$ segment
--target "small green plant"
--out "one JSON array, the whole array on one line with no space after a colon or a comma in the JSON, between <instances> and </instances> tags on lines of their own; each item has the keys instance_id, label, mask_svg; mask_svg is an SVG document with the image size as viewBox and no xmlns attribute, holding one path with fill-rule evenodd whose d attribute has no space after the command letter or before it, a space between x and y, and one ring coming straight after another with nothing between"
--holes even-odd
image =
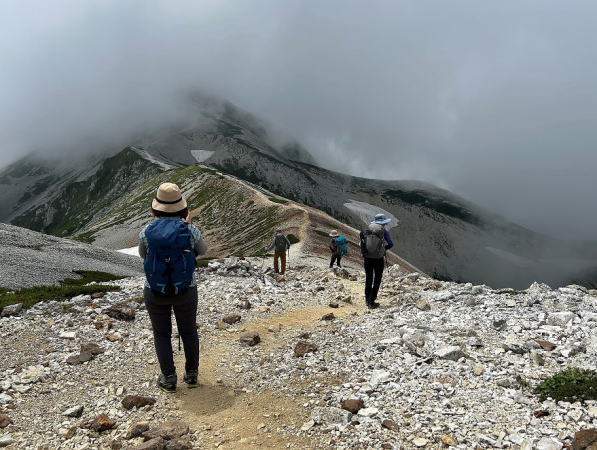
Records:
<instances>
[{"instance_id":1,"label":"small green plant","mask_svg":"<svg viewBox=\"0 0 597 450\"><path fill-rule=\"evenodd\" d=\"M573 368L567 368L544 380L536 387L534 392L538 395L542 401L550 397L557 401L562 401L597 400L597 372L592 370Z\"/></svg>"},{"instance_id":2,"label":"small green plant","mask_svg":"<svg viewBox=\"0 0 597 450\"><path fill-rule=\"evenodd\" d=\"M288 234L287 237L291 245L295 244L299 242L300 242L300 240L296 235L292 234Z\"/></svg>"},{"instance_id":3,"label":"small green plant","mask_svg":"<svg viewBox=\"0 0 597 450\"><path fill-rule=\"evenodd\" d=\"M63 300L84 294L91 294L95 292L104 292L121 290L118 286L114 286L98 284L87 286L86 284L93 282L100 283L117 280L123 278L112 274L102 272L90 271L74 271L81 278L68 278L61 281L59 285L39 286L21 289L14 292L3 289L0 293L0 308L13 304L22 303L24 308L28 308L39 302L51 300Z\"/></svg>"}]
</instances>

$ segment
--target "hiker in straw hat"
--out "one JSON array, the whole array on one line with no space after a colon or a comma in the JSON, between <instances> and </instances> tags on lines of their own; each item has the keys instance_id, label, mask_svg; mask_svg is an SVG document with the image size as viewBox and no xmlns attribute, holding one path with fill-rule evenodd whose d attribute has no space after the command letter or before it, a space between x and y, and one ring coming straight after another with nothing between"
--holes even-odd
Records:
<instances>
[{"instance_id":1,"label":"hiker in straw hat","mask_svg":"<svg viewBox=\"0 0 597 450\"><path fill-rule=\"evenodd\" d=\"M146 280L144 291L145 304L152 324L155 348L161 371L157 381L158 387L167 392L174 392L178 383L171 342L172 327L171 314L174 310L179 335L182 340L186 359L184 381L190 387L197 387L199 359L199 344L196 320L198 301L197 288L193 278L197 257L206 253L207 247L200 230L190 223L189 211L187 203L178 186L172 183L165 183L160 185L150 207L155 219L139 233L139 252L144 261Z\"/></svg>"}]
</instances>

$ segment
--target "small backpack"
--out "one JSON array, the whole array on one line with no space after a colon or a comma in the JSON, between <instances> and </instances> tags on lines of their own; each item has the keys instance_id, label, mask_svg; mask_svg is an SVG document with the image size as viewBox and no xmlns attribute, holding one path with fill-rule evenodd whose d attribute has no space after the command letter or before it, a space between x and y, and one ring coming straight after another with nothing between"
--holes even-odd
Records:
<instances>
[{"instance_id":1,"label":"small backpack","mask_svg":"<svg viewBox=\"0 0 597 450\"><path fill-rule=\"evenodd\" d=\"M364 249L363 256L367 258L378 259L384 257L386 252L385 247L384 229L383 226L376 224L370 224L368 228L362 232L362 248Z\"/></svg>"},{"instance_id":2,"label":"small backpack","mask_svg":"<svg viewBox=\"0 0 597 450\"><path fill-rule=\"evenodd\" d=\"M182 294L191 284L193 280L193 274L196 267L195 254L191 242L191 234L189 225L180 220L165 220L161 219L151 223L144 232L148 242L148 252L144 264L145 273L151 289L156 293L170 296Z\"/></svg>"},{"instance_id":3,"label":"small backpack","mask_svg":"<svg viewBox=\"0 0 597 450\"><path fill-rule=\"evenodd\" d=\"M279 234L275 236L274 243L275 252L278 253L285 253L288 247L286 246L288 245L287 240L285 236L281 234Z\"/></svg>"},{"instance_id":4,"label":"small backpack","mask_svg":"<svg viewBox=\"0 0 597 450\"><path fill-rule=\"evenodd\" d=\"M338 236L335 240L338 247L338 253L342 256L346 255L348 253L348 249L347 240L344 236Z\"/></svg>"}]
</instances>

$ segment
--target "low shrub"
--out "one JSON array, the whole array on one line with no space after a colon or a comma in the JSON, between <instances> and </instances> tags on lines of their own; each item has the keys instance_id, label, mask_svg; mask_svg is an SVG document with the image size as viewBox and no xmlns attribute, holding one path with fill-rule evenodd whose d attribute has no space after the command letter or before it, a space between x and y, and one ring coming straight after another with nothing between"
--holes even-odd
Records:
<instances>
[{"instance_id":1,"label":"low shrub","mask_svg":"<svg viewBox=\"0 0 597 450\"><path fill-rule=\"evenodd\" d=\"M103 283L125 278L104 272L90 271L74 271L81 278L69 278L59 281L60 285L40 286L20 289L13 292L6 289L0 290L0 309L6 306L13 304L22 303L24 308L28 308L39 302L51 300L65 300L79 295L121 290L118 286L114 286L98 284L87 286L87 284L92 282Z\"/></svg>"},{"instance_id":2,"label":"low shrub","mask_svg":"<svg viewBox=\"0 0 597 450\"><path fill-rule=\"evenodd\" d=\"M597 372L592 370L573 368L567 368L544 380L536 387L534 392L538 395L542 401L550 397L557 401L576 401L597 400Z\"/></svg>"}]
</instances>

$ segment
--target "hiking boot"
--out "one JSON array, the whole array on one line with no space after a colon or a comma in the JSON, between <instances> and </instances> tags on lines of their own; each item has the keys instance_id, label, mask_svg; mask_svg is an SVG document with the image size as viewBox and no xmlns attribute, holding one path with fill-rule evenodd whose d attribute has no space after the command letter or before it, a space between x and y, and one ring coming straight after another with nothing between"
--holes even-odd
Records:
<instances>
[{"instance_id":1,"label":"hiking boot","mask_svg":"<svg viewBox=\"0 0 597 450\"><path fill-rule=\"evenodd\" d=\"M157 381L157 386L165 392L172 393L176 391L177 377L176 373L168 375L160 374Z\"/></svg>"},{"instance_id":2,"label":"hiking boot","mask_svg":"<svg viewBox=\"0 0 597 450\"><path fill-rule=\"evenodd\" d=\"M379 307L380 305L380 304L374 301L370 302L367 302L366 304L368 309L375 309Z\"/></svg>"},{"instance_id":3,"label":"hiking boot","mask_svg":"<svg viewBox=\"0 0 597 450\"><path fill-rule=\"evenodd\" d=\"M192 370L190 371L186 371L184 377L184 381L190 389L191 388L196 388L198 385L198 371L196 370Z\"/></svg>"}]
</instances>

